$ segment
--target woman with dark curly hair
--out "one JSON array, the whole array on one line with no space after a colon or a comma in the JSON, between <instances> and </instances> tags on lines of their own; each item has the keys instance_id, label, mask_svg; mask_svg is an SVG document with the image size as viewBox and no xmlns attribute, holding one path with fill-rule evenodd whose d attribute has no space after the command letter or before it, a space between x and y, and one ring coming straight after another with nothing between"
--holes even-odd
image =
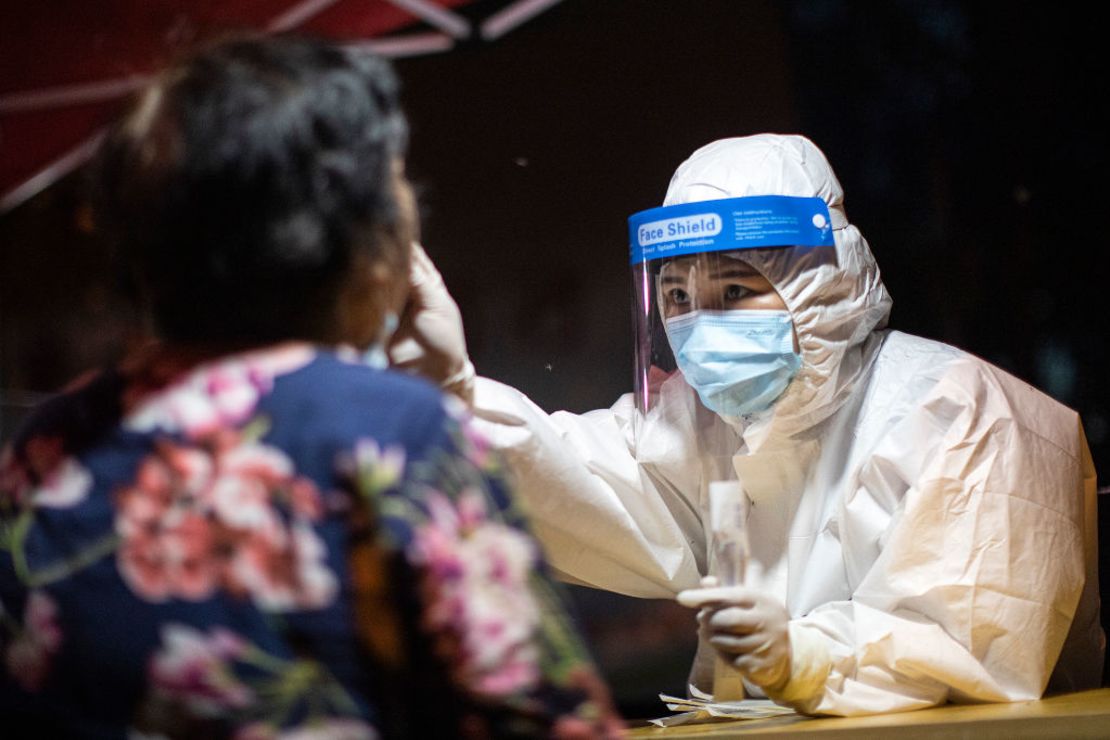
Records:
<instances>
[{"instance_id":1,"label":"woman with dark curly hair","mask_svg":"<svg viewBox=\"0 0 1110 740\"><path fill-rule=\"evenodd\" d=\"M206 47L159 74L105 139L94 172L100 219L132 269L159 342L55 398L33 416L3 455L0 478L0 735L119 737L132 733L173 737L590 736L619 733L621 727L568 619L492 453L471 427L463 404L425 381L377 367L406 306L417 221L413 195L402 171L406 129L391 68L378 58L319 42L290 38L236 38Z\"/></svg>"}]
</instances>

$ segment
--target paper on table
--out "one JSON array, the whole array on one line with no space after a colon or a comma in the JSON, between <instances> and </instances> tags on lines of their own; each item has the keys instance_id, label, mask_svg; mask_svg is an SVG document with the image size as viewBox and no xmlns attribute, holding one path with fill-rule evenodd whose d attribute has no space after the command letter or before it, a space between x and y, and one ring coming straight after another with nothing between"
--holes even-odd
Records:
<instances>
[{"instance_id":1,"label":"paper on table","mask_svg":"<svg viewBox=\"0 0 1110 740\"><path fill-rule=\"evenodd\" d=\"M795 714L794 710L777 705L770 701L750 699L733 702L715 702L710 699L692 698L688 699L659 694L660 698L670 710L682 713L676 715L650 720L652 724L663 727L700 722L729 719L758 719L782 715Z\"/></svg>"}]
</instances>

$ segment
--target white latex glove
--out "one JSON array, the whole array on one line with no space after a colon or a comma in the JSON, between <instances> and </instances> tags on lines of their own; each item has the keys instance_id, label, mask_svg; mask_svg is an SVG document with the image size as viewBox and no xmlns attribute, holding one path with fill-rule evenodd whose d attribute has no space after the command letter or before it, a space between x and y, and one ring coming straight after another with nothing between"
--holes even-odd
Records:
<instances>
[{"instance_id":1,"label":"white latex glove","mask_svg":"<svg viewBox=\"0 0 1110 740\"><path fill-rule=\"evenodd\" d=\"M792 653L788 629L789 615L783 605L774 598L758 591L739 586L717 587L715 578L709 577L702 580L703 588L684 590L677 595L678 602L684 606L700 609L698 616L699 625L721 657L742 673L747 680L769 692L777 690L786 684L791 674Z\"/></svg>"},{"instance_id":2,"label":"white latex glove","mask_svg":"<svg viewBox=\"0 0 1110 740\"><path fill-rule=\"evenodd\" d=\"M413 243L409 295L397 329L389 343L388 352L393 367L424 376L469 403L473 397L474 369L468 357L461 315L456 303L449 293L440 274L421 246Z\"/></svg>"}]
</instances>

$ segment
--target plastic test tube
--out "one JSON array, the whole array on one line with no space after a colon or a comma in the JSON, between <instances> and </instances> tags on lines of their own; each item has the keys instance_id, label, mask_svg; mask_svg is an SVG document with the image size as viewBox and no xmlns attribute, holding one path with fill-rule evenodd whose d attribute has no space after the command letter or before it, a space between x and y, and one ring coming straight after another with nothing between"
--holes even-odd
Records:
<instances>
[{"instance_id":1,"label":"plastic test tube","mask_svg":"<svg viewBox=\"0 0 1110 740\"><path fill-rule=\"evenodd\" d=\"M710 482L708 492L709 503L711 572L715 574L721 587L743 585L749 552L747 523L749 502L738 480ZM742 676L717 654L715 658L713 690L714 702L740 701L745 697Z\"/></svg>"}]
</instances>

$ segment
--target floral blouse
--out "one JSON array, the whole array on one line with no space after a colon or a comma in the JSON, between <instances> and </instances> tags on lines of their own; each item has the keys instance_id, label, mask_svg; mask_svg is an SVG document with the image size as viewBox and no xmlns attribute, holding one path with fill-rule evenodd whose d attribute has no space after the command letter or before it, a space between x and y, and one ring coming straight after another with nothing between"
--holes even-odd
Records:
<instances>
[{"instance_id":1,"label":"floral blouse","mask_svg":"<svg viewBox=\"0 0 1110 740\"><path fill-rule=\"evenodd\" d=\"M39 737L432 738L507 736L593 737L619 732L620 725L501 475L500 463L467 423L464 407L418 379L366 367L336 352L292 344L211 360L189 359L161 348L87 381L38 410L0 462L0 737L18 736L17 726Z\"/></svg>"}]
</instances>

